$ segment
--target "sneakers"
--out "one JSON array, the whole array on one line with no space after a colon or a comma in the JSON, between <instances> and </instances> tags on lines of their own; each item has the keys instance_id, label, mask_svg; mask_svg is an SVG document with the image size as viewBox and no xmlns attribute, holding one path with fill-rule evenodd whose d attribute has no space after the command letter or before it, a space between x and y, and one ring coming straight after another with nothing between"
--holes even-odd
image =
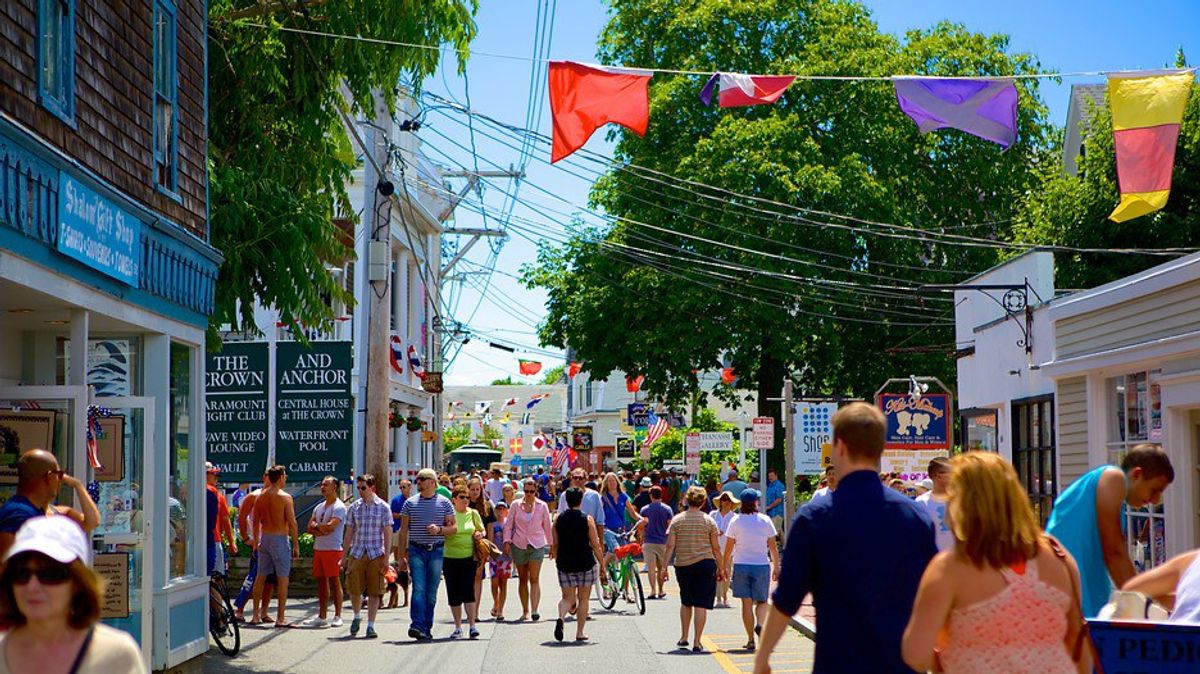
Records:
<instances>
[{"instance_id":1,"label":"sneakers","mask_svg":"<svg viewBox=\"0 0 1200 674\"><path fill-rule=\"evenodd\" d=\"M368 625L365 634L365 638L372 639L378 636L373 626Z\"/></svg>"},{"instance_id":2,"label":"sneakers","mask_svg":"<svg viewBox=\"0 0 1200 674\"><path fill-rule=\"evenodd\" d=\"M479 630L475 627L471 627L468 633L469 639L474 640L478 638L480 634Z\"/></svg>"},{"instance_id":3,"label":"sneakers","mask_svg":"<svg viewBox=\"0 0 1200 674\"><path fill-rule=\"evenodd\" d=\"M449 638L453 640L457 639L461 639L463 635L462 629L460 627L454 629Z\"/></svg>"},{"instance_id":4,"label":"sneakers","mask_svg":"<svg viewBox=\"0 0 1200 674\"><path fill-rule=\"evenodd\" d=\"M419 629L414 626L409 628L408 633L409 637L419 641L423 638L423 634Z\"/></svg>"},{"instance_id":5,"label":"sneakers","mask_svg":"<svg viewBox=\"0 0 1200 674\"><path fill-rule=\"evenodd\" d=\"M355 617L352 621L350 627L350 635L353 636L357 635L361 625L361 618Z\"/></svg>"},{"instance_id":6,"label":"sneakers","mask_svg":"<svg viewBox=\"0 0 1200 674\"><path fill-rule=\"evenodd\" d=\"M329 626L333 628L337 628L343 626L343 621L340 616L336 616L329 622Z\"/></svg>"},{"instance_id":7,"label":"sneakers","mask_svg":"<svg viewBox=\"0 0 1200 674\"><path fill-rule=\"evenodd\" d=\"M326 621L318 617L312 617L301 622L300 625L306 628L324 628L330 625Z\"/></svg>"}]
</instances>

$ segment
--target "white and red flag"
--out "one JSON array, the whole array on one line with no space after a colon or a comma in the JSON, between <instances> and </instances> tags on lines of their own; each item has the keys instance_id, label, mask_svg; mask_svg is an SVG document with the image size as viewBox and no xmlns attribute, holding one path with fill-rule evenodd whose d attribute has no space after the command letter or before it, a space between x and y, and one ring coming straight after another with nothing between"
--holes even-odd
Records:
<instances>
[{"instance_id":1,"label":"white and red flag","mask_svg":"<svg viewBox=\"0 0 1200 674\"><path fill-rule=\"evenodd\" d=\"M731 73L715 73L708 81L700 93L700 100L710 106L715 91L720 107L738 107L775 103L795 80L795 76L766 76Z\"/></svg>"}]
</instances>

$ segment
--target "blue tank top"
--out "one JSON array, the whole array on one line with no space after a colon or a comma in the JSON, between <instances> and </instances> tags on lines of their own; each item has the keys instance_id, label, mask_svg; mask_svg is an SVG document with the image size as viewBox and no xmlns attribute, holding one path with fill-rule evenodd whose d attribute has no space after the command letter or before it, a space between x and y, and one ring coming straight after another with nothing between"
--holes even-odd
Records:
<instances>
[{"instance_id":1,"label":"blue tank top","mask_svg":"<svg viewBox=\"0 0 1200 674\"><path fill-rule=\"evenodd\" d=\"M1084 618L1094 618L1109 599L1112 587L1101 544L1096 509L1096 492L1101 473L1115 466L1105 465L1092 470L1076 480L1056 499L1046 528L1048 533L1057 538L1075 559L1080 574L1082 607ZM1126 504L1122 503L1120 512L1122 531L1125 527Z\"/></svg>"}]
</instances>

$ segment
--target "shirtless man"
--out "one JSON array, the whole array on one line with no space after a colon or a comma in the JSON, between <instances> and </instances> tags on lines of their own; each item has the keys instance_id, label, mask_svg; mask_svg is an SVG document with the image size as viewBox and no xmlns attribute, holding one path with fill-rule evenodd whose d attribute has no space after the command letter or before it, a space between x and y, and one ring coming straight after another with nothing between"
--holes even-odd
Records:
<instances>
[{"instance_id":1,"label":"shirtless man","mask_svg":"<svg viewBox=\"0 0 1200 674\"><path fill-rule=\"evenodd\" d=\"M276 627L288 627L285 617L288 583L292 559L299 556L297 524L292 496L283 490L286 483L286 471L282 465L276 465L267 470L267 485L253 502L253 537L258 559L258 577L255 582L254 596L260 598L265 575L276 574L278 585L278 603ZM256 601L254 618L248 624L257 624L260 620ZM291 543L289 556L289 538Z\"/></svg>"},{"instance_id":2,"label":"shirtless man","mask_svg":"<svg viewBox=\"0 0 1200 674\"><path fill-rule=\"evenodd\" d=\"M257 622L266 622L269 611L270 598L275 591L276 583L274 577L264 576L263 593L255 593L256 582L258 575L257 553L251 553L249 571L234 602L236 619L240 621L244 620L244 607L253 596L255 609L254 616ZM253 516L254 502L268 483L267 473L263 473L261 486L243 496L238 510L238 529L245 545L253 551L255 547L253 535Z\"/></svg>"}]
</instances>

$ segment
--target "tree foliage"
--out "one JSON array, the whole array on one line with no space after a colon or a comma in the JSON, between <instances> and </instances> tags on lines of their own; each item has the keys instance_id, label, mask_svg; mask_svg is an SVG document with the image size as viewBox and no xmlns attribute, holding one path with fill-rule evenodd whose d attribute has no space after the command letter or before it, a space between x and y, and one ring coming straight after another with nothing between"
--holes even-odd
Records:
<instances>
[{"instance_id":1,"label":"tree foliage","mask_svg":"<svg viewBox=\"0 0 1200 674\"><path fill-rule=\"evenodd\" d=\"M1077 160L1078 176L1067 175L1058 162L1051 162L1037 168L1037 182L1022 201L1013 234L1019 240L1042 244L1068 245L1081 248L1158 248L1195 247L1200 238L1200 86L1193 85L1180 131L1175 160L1170 198L1165 209L1120 224L1107 219L1119 200L1115 166L1112 122L1106 99L1102 105L1091 106L1086 117L1083 151ZM1132 254L1104 253L1071 254L1057 253L1056 258L1056 287L1067 289L1091 288L1135 273L1165 261L1164 257ZM1181 52L1175 66L1186 66Z\"/></svg>"},{"instance_id":2,"label":"tree foliage","mask_svg":"<svg viewBox=\"0 0 1200 674\"><path fill-rule=\"evenodd\" d=\"M548 317L539 332L543 344L572 348L594 378L617 370L646 374L645 389L680 405L697 389L696 372L731 364L745 388L757 389L760 414L773 412L784 376L795 371L800 392L869 395L886 377L914 373L953 379L952 328L930 326L934 318L952 319L951 304L909 289L884 298L841 283L912 285L955 282L998 261L994 249L954 246L915 237L877 236L901 230L863 221L1004 238L1019 197L1036 182L1031 167L1048 160L1050 127L1034 79L1018 80L1020 98L1018 142L1004 153L992 143L952 130L922 135L898 107L891 83L797 80L777 104L726 110L704 107L697 97L703 77L656 75L650 84L650 129L644 138L618 130L615 162L592 190L592 203L612 217L612 225L598 229L578 228L568 244L540 249L537 265L526 268L526 283L546 289ZM945 75L1007 75L1039 70L1034 56L1010 53L1007 36L977 34L949 22L910 32L901 40L880 31L860 3L832 0L614 0L598 56L604 62L694 71L775 72L882 76L898 73ZM937 355L885 354L897 344L942 346ZM673 259L644 255L630 261L630 249L670 255ZM713 244L709 241L762 251L764 256ZM779 202L781 208L718 190ZM680 178L650 180L650 169ZM858 232L827 225L852 221ZM849 216L856 220L817 215L816 211ZM775 277L747 273L746 267L766 271Z\"/></svg>"},{"instance_id":3,"label":"tree foliage","mask_svg":"<svg viewBox=\"0 0 1200 674\"><path fill-rule=\"evenodd\" d=\"M346 185L361 149L352 144L338 110L373 111L372 90L382 91L390 110L395 105L400 77L407 73L416 83L437 69L441 52L282 32L287 27L424 44L451 44L457 51L461 70L475 29L473 21L477 0L355 0L283 3L287 10L272 14L253 0L213 0L210 5L209 52L209 161L211 243L226 256L218 277L215 310L209 325L233 324L236 329L254 329L253 308L256 300L279 310L285 322L320 327L332 319L329 298L353 302L326 270L326 264L341 265L352 253L346 237L331 223L332 217L352 214ZM230 19L229 13L252 8L250 18Z\"/></svg>"}]
</instances>

